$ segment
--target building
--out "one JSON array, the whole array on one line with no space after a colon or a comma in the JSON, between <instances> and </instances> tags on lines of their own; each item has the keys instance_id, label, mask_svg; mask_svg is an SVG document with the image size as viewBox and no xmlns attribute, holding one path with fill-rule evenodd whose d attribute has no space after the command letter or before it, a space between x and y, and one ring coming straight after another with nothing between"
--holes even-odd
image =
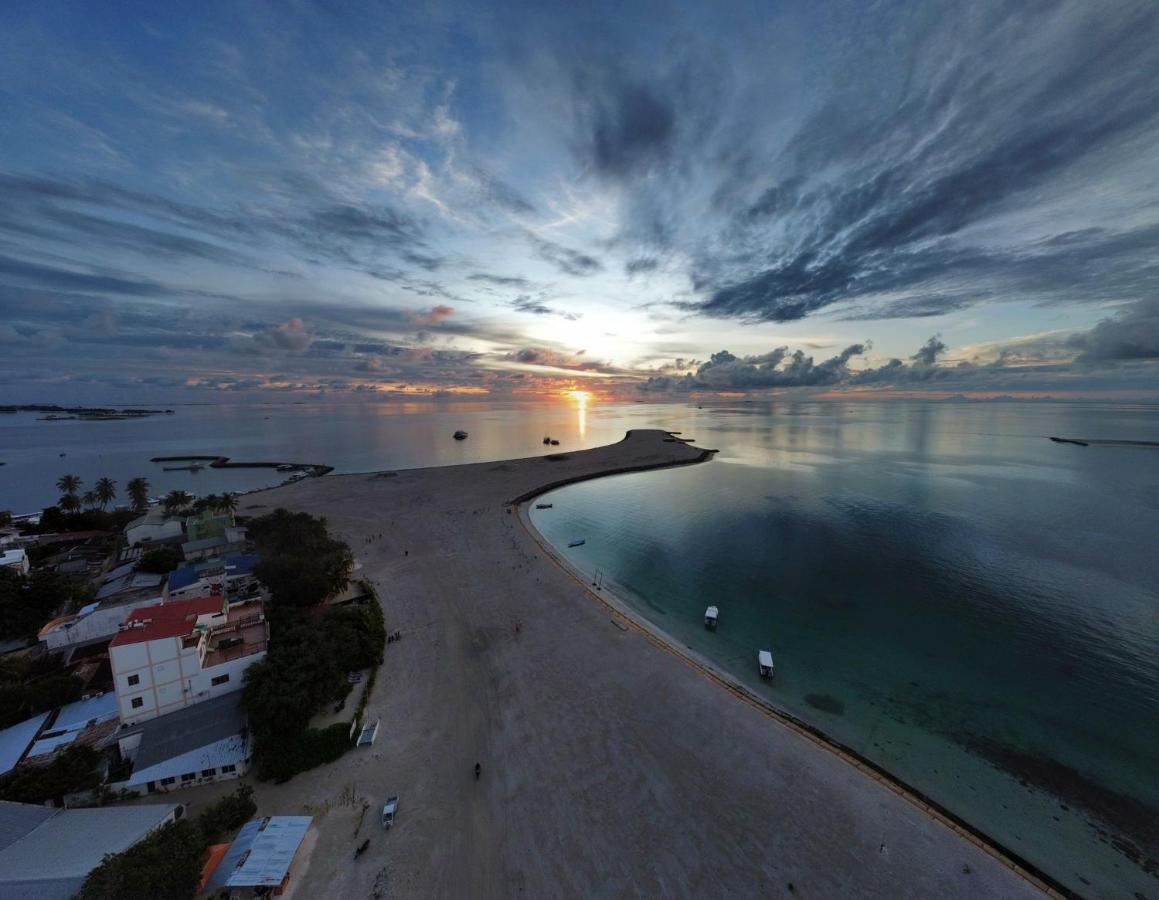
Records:
<instances>
[{"instance_id":1,"label":"building","mask_svg":"<svg viewBox=\"0 0 1159 900\"><path fill-rule=\"evenodd\" d=\"M25 756L51 714L45 711L0 731L0 775L5 774L13 769Z\"/></svg>"},{"instance_id":2,"label":"building","mask_svg":"<svg viewBox=\"0 0 1159 900\"><path fill-rule=\"evenodd\" d=\"M209 510L205 510L197 515L188 517L184 520L186 537L190 541L197 541L212 537L224 537L227 530L235 527L235 521L232 513L217 513Z\"/></svg>"},{"instance_id":3,"label":"building","mask_svg":"<svg viewBox=\"0 0 1159 900\"><path fill-rule=\"evenodd\" d=\"M79 892L90 872L98 866L106 855L123 852L157 829L179 817L184 809L175 805L146 805L84 809L53 809L36 805L0 801L0 897L4 900L68 900Z\"/></svg>"},{"instance_id":4,"label":"building","mask_svg":"<svg viewBox=\"0 0 1159 900\"><path fill-rule=\"evenodd\" d=\"M27 575L30 570L30 564L26 551L22 548L13 548L0 552L0 567L13 569L21 575Z\"/></svg>"},{"instance_id":5,"label":"building","mask_svg":"<svg viewBox=\"0 0 1159 900\"><path fill-rule=\"evenodd\" d=\"M24 757L27 762L41 764L49 762L52 756L63 748L82 744L100 748L112 744L111 737L119 725L118 705L115 693L111 692L70 703L59 709L40 731Z\"/></svg>"},{"instance_id":6,"label":"building","mask_svg":"<svg viewBox=\"0 0 1159 900\"><path fill-rule=\"evenodd\" d=\"M231 527L225 529L223 534L185 542L181 546L182 552L185 559L190 562L238 555L246 548L247 530L243 527Z\"/></svg>"},{"instance_id":7,"label":"building","mask_svg":"<svg viewBox=\"0 0 1159 900\"><path fill-rule=\"evenodd\" d=\"M125 527L126 540L129 546L146 543L157 543L181 539L184 537L184 530L180 519L167 517L162 509L154 507Z\"/></svg>"},{"instance_id":8,"label":"building","mask_svg":"<svg viewBox=\"0 0 1159 900\"><path fill-rule=\"evenodd\" d=\"M234 691L122 730L117 737L122 759L132 762L132 771L123 782L110 785L112 790L128 790L137 793L155 793L240 777L247 771L252 757L252 745L240 691Z\"/></svg>"},{"instance_id":9,"label":"building","mask_svg":"<svg viewBox=\"0 0 1159 900\"><path fill-rule=\"evenodd\" d=\"M289 885L299 850L312 822L312 818L307 816L274 816L251 821L244 826L209 877L203 895L213 896L216 892L227 891L230 897L246 898L258 896L280 896Z\"/></svg>"},{"instance_id":10,"label":"building","mask_svg":"<svg viewBox=\"0 0 1159 900\"><path fill-rule=\"evenodd\" d=\"M128 726L240 689L245 669L265 656L268 640L268 628L261 599L232 604L220 595L167 602L133 610L109 645L110 661L122 722Z\"/></svg>"},{"instance_id":11,"label":"building","mask_svg":"<svg viewBox=\"0 0 1159 900\"><path fill-rule=\"evenodd\" d=\"M231 600L255 594L259 585L253 574L253 569L260 560L260 556L252 554L210 559L186 565L171 572L166 583L164 595L166 600L208 595L215 591L224 592Z\"/></svg>"}]
</instances>

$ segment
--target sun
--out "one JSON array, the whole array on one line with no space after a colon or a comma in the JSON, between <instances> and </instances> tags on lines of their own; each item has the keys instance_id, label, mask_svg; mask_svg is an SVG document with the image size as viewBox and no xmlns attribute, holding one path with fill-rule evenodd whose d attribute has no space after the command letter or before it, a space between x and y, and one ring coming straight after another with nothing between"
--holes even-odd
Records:
<instances>
[{"instance_id":1,"label":"sun","mask_svg":"<svg viewBox=\"0 0 1159 900\"><path fill-rule=\"evenodd\" d=\"M591 398L592 394L588 391L574 389L566 392L566 396L582 404L586 404Z\"/></svg>"}]
</instances>

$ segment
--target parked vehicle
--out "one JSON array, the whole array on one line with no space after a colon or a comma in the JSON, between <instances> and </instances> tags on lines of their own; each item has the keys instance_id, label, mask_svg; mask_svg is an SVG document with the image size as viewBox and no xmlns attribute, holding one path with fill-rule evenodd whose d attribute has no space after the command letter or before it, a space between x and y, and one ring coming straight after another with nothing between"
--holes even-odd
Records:
<instances>
[{"instance_id":1,"label":"parked vehicle","mask_svg":"<svg viewBox=\"0 0 1159 900\"><path fill-rule=\"evenodd\" d=\"M399 800L398 796L393 796L388 798L383 808L382 819L382 824L385 829L391 828L394 823L396 813L398 808Z\"/></svg>"}]
</instances>

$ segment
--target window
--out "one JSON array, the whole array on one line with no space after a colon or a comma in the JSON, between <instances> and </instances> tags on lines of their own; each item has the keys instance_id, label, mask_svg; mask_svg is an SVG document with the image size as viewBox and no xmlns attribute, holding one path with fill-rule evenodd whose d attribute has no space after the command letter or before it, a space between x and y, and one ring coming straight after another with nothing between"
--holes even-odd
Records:
<instances>
[{"instance_id":1,"label":"window","mask_svg":"<svg viewBox=\"0 0 1159 900\"><path fill-rule=\"evenodd\" d=\"M232 773L236 771L236 766L232 764L224 765L220 768L222 773Z\"/></svg>"},{"instance_id":2,"label":"window","mask_svg":"<svg viewBox=\"0 0 1159 900\"><path fill-rule=\"evenodd\" d=\"M162 786L170 785L176 782L176 777L166 777L162 778L160 782Z\"/></svg>"},{"instance_id":3,"label":"window","mask_svg":"<svg viewBox=\"0 0 1159 900\"><path fill-rule=\"evenodd\" d=\"M196 777L195 773L186 773L181 775L181 780L183 783L194 780Z\"/></svg>"},{"instance_id":4,"label":"window","mask_svg":"<svg viewBox=\"0 0 1159 900\"><path fill-rule=\"evenodd\" d=\"M144 701L142 697L132 698L131 705L132 709L137 709L143 707Z\"/></svg>"},{"instance_id":5,"label":"window","mask_svg":"<svg viewBox=\"0 0 1159 900\"><path fill-rule=\"evenodd\" d=\"M128 686L137 686L140 682L140 678L138 674L128 675L127 682Z\"/></svg>"},{"instance_id":6,"label":"window","mask_svg":"<svg viewBox=\"0 0 1159 900\"><path fill-rule=\"evenodd\" d=\"M216 770L212 768L208 769L202 770L201 775L203 777L212 777L216 774Z\"/></svg>"},{"instance_id":7,"label":"window","mask_svg":"<svg viewBox=\"0 0 1159 900\"><path fill-rule=\"evenodd\" d=\"M230 678L229 674L223 674L225 675L218 676L211 679L211 686L218 686L229 682Z\"/></svg>"}]
</instances>

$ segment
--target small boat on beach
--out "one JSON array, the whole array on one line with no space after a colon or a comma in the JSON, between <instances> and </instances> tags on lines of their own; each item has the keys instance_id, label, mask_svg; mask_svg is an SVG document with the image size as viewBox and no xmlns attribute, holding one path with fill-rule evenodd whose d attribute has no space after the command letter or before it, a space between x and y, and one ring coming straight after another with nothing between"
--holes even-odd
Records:
<instances>
[{"instance_id":1,"label":"small boat on beach","mask_svg":"<svg viewBox=\"0 0 1159 900\"><path fill-rule=\"evenodd\" d=\"M708 606L705 612L704 622L706 630L716 631L719 615L719 611L717 606Z\"/></svg>"},{"instance_id":2,"label":"small boat on beach","mask_svg":"<svg viewBox=\"0 0 1159 900\"><path fill-rule=\"evenodd\" d=\"M468 432L462 430L458 430L454 432L453 437L456 440L465 440L468 436Z\"/></svg>"},{"instance_id":3,"label":"small boat on beach","mask_svg":"<svg viewBox=\"0 0 1159 900\"><path fill-rule=\"evenodd\" d=\"M550 445L554 446L558 446L560 442L556 439L550 439Z\"/></svg>"},{"instance_id":4,"label":"small boat on beach","mask_svg":"<svg viewBox=\"0 0 1159 900\"><path fill-rule=\"evenodd\" d=\"M586 539L577 539L569 542L568 547L571 548L582 546L586 543Z\"/></svg>"},{"instance_id":5,"label":"small boat on beach","mask_svg":"<svg viewBox=\"0 0 1159 900\"><path fill-rule=\"evenodd\" d=\"M553 507L553 504L549 503L541 503L536 505L535 507L537 510L550 509Z\"/></svg>"},{"instance_id":6,"label":"small boat on beach","mask_svg":"<svg viewBox=\"0 0 1159 900\"><path fill-rule=\"evenodd\" d=\"M761 678L772 678L774 673L774 661L771 651L767 650L760 650L758 653L758 665Z\"/></svg>"}]
</instances>

